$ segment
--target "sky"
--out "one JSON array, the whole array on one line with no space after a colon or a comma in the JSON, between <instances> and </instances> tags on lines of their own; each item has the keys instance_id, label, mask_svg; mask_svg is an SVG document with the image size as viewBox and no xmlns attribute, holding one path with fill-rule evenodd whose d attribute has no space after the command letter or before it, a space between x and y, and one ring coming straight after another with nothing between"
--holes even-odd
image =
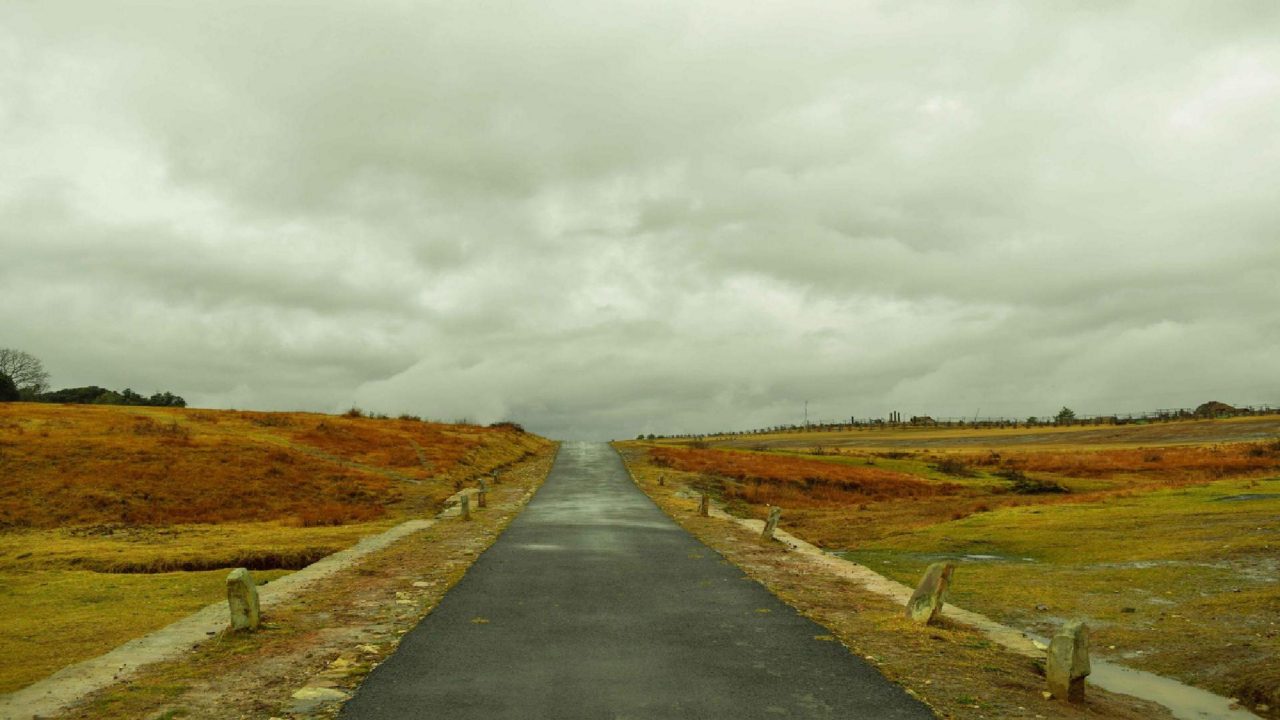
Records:
<instances>
[{"instance_id":1,"label":"sky","mask_svg":"<svg viewBox=\"0 0 1280 720\"><path fill-rule=\"evenodd\" d=\"M1280 403L1280 6L1277 2L700 2L250 2L114 3L11 0L0 3L0 343L41 357L55 387L88 385L174 392L201 407L334 412L349 409L488 423L509 418L549 437L595 439L763 427L810 420L879 416L1049 416L1065 405L1082 414L1193 406L1211 399L1240 404Z\"/></svg>"}]
</instances>

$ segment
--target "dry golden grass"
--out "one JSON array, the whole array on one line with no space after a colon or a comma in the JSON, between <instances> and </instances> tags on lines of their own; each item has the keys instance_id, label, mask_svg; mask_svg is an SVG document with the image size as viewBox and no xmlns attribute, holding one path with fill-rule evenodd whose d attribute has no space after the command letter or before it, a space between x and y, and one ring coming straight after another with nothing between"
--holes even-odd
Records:
<instances>
[{"instance_id":1,"label":"dry golden grass","mask_svg":"<svg viewBox=\"0 0 1280 720\"><path fill-rule=\"evenodd\" d=\"M1113 478L1126 475L1156 478L1164 482L1200 482L1231 476L1262 473L1280 470L1280 441L1270 441L1193 446L1178 446L1139 448L1118 448L1033 451L1028 450L961 454L954 456L975 466L1015 468L1029 472L1043 472L1078 478Z\"/></svg>"},{"instance_id":2,"label":"dry golden grass","mask_svg":"<svg viewBox=\"0 0 1280 720\"><path fill-rule=\"evenodd\" d=\"M415 509L427 509L452 494L457 481L518 458L538 444L536 438L509 429L443 425L412 420L384 420L299 413L270 413L12 403L0 406L0 470L7 480L0 488L0 528L45 528L92 524L156 525L290 520L302 526L374 521L408 498L416 500Z\"/></svg>"},{"instance_id":3,"label":"dry golden grass","mask_svg":"<svg viewBox=\"0 0 1280 720\"><path fill-rule=\"evenodd\" d=\"M547 440L507 427L494 428L314 414L0 403L0 608L0 616L20 619L0 627L0 658L22 658L21 664L0 660L0 692L14 690L67 663L90 657L217 600L226 568L246 566L272 577L303 566L409 517L435 513L446 498L475 477L552 447Z\"/></svg>"},{"instance_id":4,"label":"dry golden grass","mask_svg":"<svg viewBox=\"0 0 1280 720\"><path fill-rule=\"evenodd\" d=\"M715 479L719 490L726 500L740 499L751 504L829 505L869 500L880 501L896 498L922 499L959 493L963 488L957 484L928 482L904 473L872 467L836 464L797 457L759 453L661 447L655 447L650 451L653 462L658 465Z\"/></svg>"}]
</instances>

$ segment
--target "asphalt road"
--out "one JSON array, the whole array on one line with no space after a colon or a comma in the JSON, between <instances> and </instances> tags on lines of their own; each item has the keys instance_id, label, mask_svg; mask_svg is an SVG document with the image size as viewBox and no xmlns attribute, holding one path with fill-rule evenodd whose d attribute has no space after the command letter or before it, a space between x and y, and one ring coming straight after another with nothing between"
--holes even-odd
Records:
<instances>
[{"instance_id":1,"label":"asphalt road","mask_svg":"<svg viewBox=\"0 0 1280 720\"><path fill-rule=\"evenodd\" d=\"M713 719L784 718L934 718L931 712L838 643L814 639L828 631L798 614L678 526L632 484L617 453L606 444L565 443L545 484L499 539L420 624L405 636L397 652L371 674L342 712L341 718L367 720L397 718Z\"/></svg>"}]
</instances>

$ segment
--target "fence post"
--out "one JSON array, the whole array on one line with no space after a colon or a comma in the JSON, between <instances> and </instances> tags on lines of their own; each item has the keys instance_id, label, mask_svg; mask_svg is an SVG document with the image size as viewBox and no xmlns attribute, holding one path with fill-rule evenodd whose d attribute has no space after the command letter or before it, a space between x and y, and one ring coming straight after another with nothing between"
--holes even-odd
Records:
<instances>
[{"instance_id":1,"label":"fence post","mask_svg":"<svg viewBox=\"0 0 1280 720\"><path fill-rule=\"evenodd\" d=\"M243 567L232 570L226 578L226 589L230 615L231 627L233 631L255 631L260 625L260 612L259 601L256 585L249 570Z\"/></svg>"},{"instance_id":2,"label":"fence post","mask_svg":"<svg viewBox=\"0 0 1280 720\"><path fill-rule=\"evenodd\" d=\"M1046 676L1049 692L1056 698L1072 703L1084 703L1085 677L1091 673L1089 654L1087 626L1081 621L1075 620L1066 623L1051 640L1046 661Z\"/></svg>"},{"instance_id":3,"label":"fence post","mask_svg":"<svg viewBox=\"0 0 1280 720\"><path fill-rule=\"evenodd\" d=\"M477 504L479 508L483 508L487 507L487 495L489 491L488 481L482 477L479 480L479 490L477 494Z\"/></svg>"},{"instance_id":4,"label":"fence post","mask_svg":"<svg viewBox=\"0 0 1280 720\"><path fill-rule=\"evenodd\" d=\"M699 515L703 517L709 517L709 494L703 491L699 505Z\"/></svg>"},{"instance_id":5,"label":"fence post","mask_svg":"<svg viewBox=\"0 0 1280 720\"><path fill-rule=\"evenodd\" d=\"M471 520L470 501L470 494L465 493L460 496L460 508L461 518L468 521Z\"/></svg>"},{"instance_id":6,"label":"fence post","mask_svg":"<svg viewBox=\"0 0 1280 720\"><path fill-rule=\"evenodd\" d=\"M761 534L761 539L768 540L772 540L780 518L781 512L781 507L771 506L768 517Z\"/></svg>"}]
</instances>

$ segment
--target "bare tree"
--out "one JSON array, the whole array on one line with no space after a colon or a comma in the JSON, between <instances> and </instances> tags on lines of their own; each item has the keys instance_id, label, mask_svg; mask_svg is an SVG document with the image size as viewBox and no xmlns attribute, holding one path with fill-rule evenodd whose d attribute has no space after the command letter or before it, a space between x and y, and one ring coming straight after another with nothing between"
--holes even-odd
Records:
<instances>
[{"instance_id":1,"label":"bare tree","mask_svg":"<svg viewBox=\"0 0 1280 720\"><path fill-rule=\"evenodd\" d=\"M49 376L39 359L25 352L8 348L0 348L0 373L8 376L19 390L25 397L43 392L48 389L48 382Z\"/></svg>"}]
</instances>

